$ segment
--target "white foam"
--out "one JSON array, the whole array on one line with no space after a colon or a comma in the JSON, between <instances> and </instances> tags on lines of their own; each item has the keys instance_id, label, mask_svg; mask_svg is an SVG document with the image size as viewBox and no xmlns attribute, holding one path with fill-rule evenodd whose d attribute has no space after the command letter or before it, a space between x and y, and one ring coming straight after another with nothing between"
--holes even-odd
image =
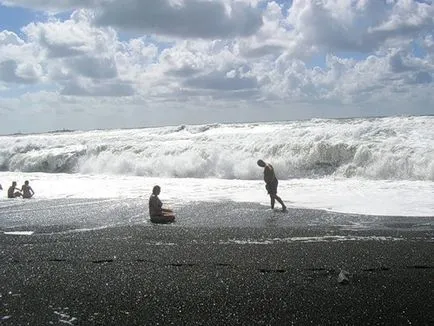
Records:
<instances>
[{"instance_id":1,"label":"white foam","mask_svg":"<svg viewBox=\"0 0 434 326\"><path fill-rule=\"evenodd\" d=\"M222 201L253 202L269 205L269 199L262 180L236 180L214 179L184 178L148 178L132 176L65 174L25 173L0 172L0 180L17 181L28 179L36 194L31 200L19 199L6 199L6 190L3 190L4 197L0 201L0 207L7 207L13 205L21 205L19 210L32 209L32 201L41 199L74 198L101 199L113 200L121 198L136 198L140 201L147 201L153 186L157 184L163 188L160 196L164 203L174 207L194 202ZM280 180L278 190L279 194L289 207L320 209L346 213L398 216L434 216L434 183L430 181L393 181L335 178Z\"/></svg>"},{"instance_id":2,"label":"white foam","mask_svg":"<svg viewBox=\"0 0 434 326\"><path fill-rule=\"evenodd\" d=\"M5 232L2 232L6 235L21 235L28 236L34 234L34 232L32 231L9 231Z\"/></svg>"},{"instance_id":3,"label":"white foam","mask_svg":"<svg viewBox=\"0 0 434 326\"><path fill-rule=\"evenodd\" d=\"M256 164L257 159L262 158L273 163L280 179L307 178L327 176L370 179L411 180L434 181L434 116L354 119L319 119L278 123L251 123L239 124L167 127L124 130L114 130L11 136L0 136L0 167L9 171L38 172L133 175L151 177L214 178L254 180L261 178L261 173Z\"/></svg>"},{"instance_id":4,"label":"white foam","mask_svg":"<svg viewBox=\"0 0 434 326\"><path fill-rule=\"evenodd\" d=\"M278 243L303 242L313 243L320 242L335 242L358 241L401 241L404 239L395 237L377 236L320 236L318 237L297 237L281 238L277 238L260 240L254 239L256 240L248 239L244 240L232 239L228 241L223 241L219 244L230 244L253 245L266 245Z\"/></svg>"}]
</instances>

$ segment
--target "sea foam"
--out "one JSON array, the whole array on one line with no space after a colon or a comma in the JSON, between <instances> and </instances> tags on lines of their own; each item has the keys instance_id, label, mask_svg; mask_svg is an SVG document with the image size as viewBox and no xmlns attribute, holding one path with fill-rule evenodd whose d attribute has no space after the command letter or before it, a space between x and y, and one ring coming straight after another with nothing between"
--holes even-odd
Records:
<instances>
[{"instance_id":1,"label":"sea foam","mask_svg":"<svg viewBox=\"0 0 434 326\"><path fill-rule=\"evenodd\" d=\"M127 175L151 177L208 178L254 180L262 176L256 164L257 159L261 158L273 164L279 179L308 178L319 178L327 176L376 180L423 180L434 181L434 117L430 116L413 117L364 118L356 119L318 119L278 123L219 124L192 126L182 126L121 130L78 131L25 135L0 136L0 170L14 172L35 172Z\"/></svg>"}]
</instances>

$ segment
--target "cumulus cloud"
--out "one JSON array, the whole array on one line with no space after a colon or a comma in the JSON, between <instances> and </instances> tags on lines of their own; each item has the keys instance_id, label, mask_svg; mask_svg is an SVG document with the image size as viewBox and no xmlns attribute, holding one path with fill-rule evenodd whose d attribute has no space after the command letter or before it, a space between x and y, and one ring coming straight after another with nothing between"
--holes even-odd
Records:
<instances>
[{"instance_id":1,"label":"cumulus cloud","mask_svg":"<svg viewBox=\"0 0 434 326\"><path fill-rule=\"evenodd\" d=\"M20 46L24 44L24 41L20 38L15 33L10 31L5 30L0 32L0 46Z\"/></svg>"},{"instance_id":2,"label":"cumulus cloud","mask_svg":"<svg viewBox=\"0 0 434 326\"><path fill-rule=\"evenodd\" d=\"M83 55L96 52L101 53L114 52L116 47L117 37L116 32L109 28L94 28L90 23L92 15L88 12L83 10L79 10L74 12L69 19L62 21L54 19L44 22L32 23L22 28L23 31L31 42L38 44L40 48L44 51L46 56L50 58L59 58Z\"/></svg>"},{"instance_id":3,"label":"cumulus cloud","mask_svg":"<svg viewBox=\"0 0 434 326\"><path fill-rule=\"evenodd\" d=\"M116 63L113 58L82 56L84 57L75 58L66 60L65 62L71 70L80 75L86 77L94 79L107 79L114 78L118 77Z\"/></svg>"},{"instance_id":4,"label":"cumulus cloud","mask_svg":"<svg viewBox=\"0 0 434 326\"><path fill-rule=\"evenodd\" d=\"M358 51L367 52L374 51L385 42L396 38L403 39L410 39L419 35L424 31L434 27L434 8L432 4L414 1L400 0L389 1L361 0L350 1L344 0L326 0L314 1L294 0L292 6L289 10L288 21L294 28L296 33L302 38L304 42L314 47L336 51Z\"/></svg>"},{"instance_id":5,"label":"cumulus cloud","mask_svg":"<svg viewBox=\"0 0 434 326\"><path fill-rule=\"evenodd\" d=\"M257 82L256 78L252 77L245 76L241 76L235 73L231 74L229 71L228 73L222 72L214 72L207 74L193 77L185 80L184 85L188 87L192 87L200 89L207 89L221 91L236 91L240 90L256 88L257 86Z\"/></svg>"},{"instance_id":6,"label":"cumulus cloud","mask_svg":"<svg viewBox=\"0 0 434 326\"><path fill-rule=\"evenodd\" d=\"M426 28L432 28L434 25L434 7L431 2L405 1L401 0L396 2L396 4L391 8L389 18L377 26L371 28L367 31L375 38L384 39L388 37L411 37L416 35Z\"/></svg>"},{"instance_id":7,"label":"cumulus cloud","mask_svg":"<svg viewBox=\"0 0 434 326\"><path fill-rule=\"evenodd\" d=\"M118 52L119 42L116 32L109 28L96 28L90 24L90 14L86 11L75 11L68 20L62 21L51 19L46 22L31 23L22 29L30 43L34 45L35 53L44 67L47 81L58 85L62 94L78 96L128 96L134 94L134 89L127 76L119 76L118 65L116 58Z\"/></svg>"},{"instance_id":8,"label":"cumulus cloud","mask_svg":"<svg viewBox=\"0 0 434 326\"><path fill-rule=\"evenodd\" d=\"M60 58L72 56L76 56L85 53L84 49L81 48L85 46L85 42L83 40L79 40L66 42L63 40L58 39L57 41L47 37L47 31L44 26L39 32L40 34L35 38L39 43L41 47L45 49L48 57L55 58Z\"/></svg>"},{"instance_id":9,"label":"cumulus cloud","mask_svg":"<svg viewBox=\"0 0 434 326\"><path fill-rule=\"evenodd\" d=\"M0 80L9 83L26 84L30 84L35 83L38 81L40 73L40 67L29 64L24 63L20 64L13 60L7 60L0 63Z\"/></svg>"},{"instance_id":10,"label":"cumulus cloud","mask_svg":"<svg viewBox=\"0 0 434 326\"><path fill-rule=\"evenodd\" d=\"M32 84L40 81L43 75L43 69L39 62L37 55L35 57L35 48L31 45L28 44L15 33L6 30L0 32L0 81L5 83L22 84Z\"/></svg>"},{"instance_id":11,"label":"cumulus cloud","mask_svg":"<svg viewBox=\"0 0 434 326\"><path fill-rule=\"evenodd\" d=\"M54 1L50 0L0 0L0 4L7 6L16 7L20 7L34 9L44 11L59 12L71 10L79 8L85 8L92 7L96 4L98 0L58 0Z\"/></svg>"},{"instance_id":12,"label":"cumulus cloud","mask_svg":"<svg viewBox=\"0 0 434 326\"><path fill-rule=\"evenodd\" d=\"M19 6L50 11L66 11L81 8L92 8L95 13L95 24L102 26L110 26L124 29L128 29L148 34L159 34L180 37L217 38L229 38L239 36L248 36L254 34L262 24L261 12L247 3L240 1L225 2L216 0L212 1L194 0L184 1L162 0L157 1L153 0L81 0L77 1L67 0L54 1L46 0L1 0L0 3L10 6Z\"/></svg>"},{"instance_id":13,"label":"cumulus cloud","mask_svg":"<svg viewBox=\"0 0 434 326\"><path fill-rule=\"evenodd\" d=\"M260 11L240 2L233 2L228 9L221 1L204 1L196 0L175 2L168 0L127 0L125 1L109 1L97 11L96 23L105 26L113 26L154 34L160 34L178 37L219 38L229 38L239 36L248 36L254 34L263 25Z\"/></svg>"},{"instance_id":14,"label":"cumulus cloud","mask_svg":"<svg viewBox=\"0 0 434 326\"><path fill-rule=\"evenodd\" d=\"M88 80L84 80L81 82L78 80L74 80L67 83L61 91L61 95L80 96L100 96L111 97L126 96L130 96L134 94L134 90L130 84L118 82L89 82Z\"/></svg>"}]
</instances>

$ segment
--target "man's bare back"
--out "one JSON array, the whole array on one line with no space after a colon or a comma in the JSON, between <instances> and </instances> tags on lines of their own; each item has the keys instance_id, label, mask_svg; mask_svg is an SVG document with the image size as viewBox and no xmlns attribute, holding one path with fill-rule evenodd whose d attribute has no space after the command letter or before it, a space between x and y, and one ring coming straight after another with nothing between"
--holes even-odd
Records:
<instances>
[{"instance_id":1,"label":"man's bare back","mask_svg":"<svg viewBox=\"0 0 434 326\"><path fill-rule=\"evenodd\" d=\"M266 164L264 168L264 181L267 183L272 183L276 178L275 174L274 169L271 164L267 163Z\"/></svg>"}]
</instances>

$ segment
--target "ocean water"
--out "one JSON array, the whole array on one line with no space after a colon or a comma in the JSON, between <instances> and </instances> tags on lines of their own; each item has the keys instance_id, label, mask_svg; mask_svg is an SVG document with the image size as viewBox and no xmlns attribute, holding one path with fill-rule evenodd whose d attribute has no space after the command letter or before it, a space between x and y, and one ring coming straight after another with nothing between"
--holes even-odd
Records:
<instances>
[{"instance_id":1,"label":"ocean water","mask_svg":"<svg viewBox=\"0 0 434 326\"><path fill-rule=\"evenodd\" d=\"M300 121L265 123L219 124L114 130L68 131L37 134L0 136L0 183L4 187L0 194L0 227L9 227L29 223L25 219L20 222L20 211L32 210L36 203L59 202L66 206L69 200L74 208L79 200L134 205L129 217L119 216L119 224L139 220L147 209L146 202L154 185L159 184L162 188L161 198L166 205L179 209L193 204L215 202L257 203L265 208L270 204L262 179L262 170L255 162L261 158L274 166L279 182L278 193L288 206L295 209L317 209L331 212L377 216L405 216L409 217L434 216L434 116L341 119L319 119ZM19 186L27 179L37 194L30 201L6 199L7 187L15 180ZM62 223L62 215L45 220L43 214L36 220L42 223ZM99 221L98 226L116 224L116 217L107 213L107 222Z\"/></svg>"}]
</instances>

